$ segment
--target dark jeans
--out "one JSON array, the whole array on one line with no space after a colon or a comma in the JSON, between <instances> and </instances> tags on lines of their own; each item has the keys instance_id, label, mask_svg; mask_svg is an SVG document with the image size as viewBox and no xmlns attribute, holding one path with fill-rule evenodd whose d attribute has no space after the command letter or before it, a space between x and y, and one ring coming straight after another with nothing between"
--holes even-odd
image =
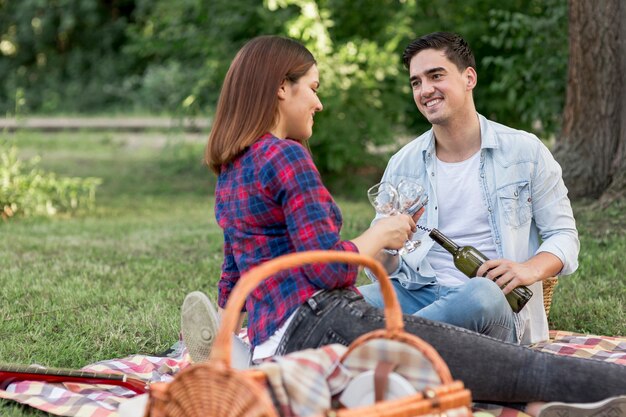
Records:
<instances>
[{"instance_id":1,"label":"dark jeans","mask_svg":"<svg viewBox=\"0 0 626 417\"><path fill-rule=\"evenodd\" d=\"M471 391L474 401L505 402L557 401L574 402L593 402L612 396L626 394L626 366L541 352L517 345L505 342L461 328L405 314L404 319L405 330L423 339L435 348L447 364L454 378L462 380ZM276 352L280 355L308 348L314 348L333 343L348 344L363 334L376 329L384 328L384 312L366 303L359 294L349 290L332 290L319 293L298 309Z\"/></svg>"}]
</instances>

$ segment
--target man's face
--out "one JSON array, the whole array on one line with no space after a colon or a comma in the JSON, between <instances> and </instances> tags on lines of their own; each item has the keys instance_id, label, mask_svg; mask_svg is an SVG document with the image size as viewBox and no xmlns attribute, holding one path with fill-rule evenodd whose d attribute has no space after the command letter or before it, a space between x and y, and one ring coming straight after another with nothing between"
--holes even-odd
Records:
<instances>
[{"instance_id":1,"label":"man's face","mask_svg":"<svg viewBox=\"0 0 626 417\"><path fill-rule=\"evenodd\" d=\"M419 110L432 125L446 125L456 116L468 111L473 111L472 91L476 83L476 72L471 66L460 72L456 65L446 57L444 51L431 49L427 49L418 53L411 59L409 68L410 82L412 88L414 100Z\"/></svg>"}]
</instances>

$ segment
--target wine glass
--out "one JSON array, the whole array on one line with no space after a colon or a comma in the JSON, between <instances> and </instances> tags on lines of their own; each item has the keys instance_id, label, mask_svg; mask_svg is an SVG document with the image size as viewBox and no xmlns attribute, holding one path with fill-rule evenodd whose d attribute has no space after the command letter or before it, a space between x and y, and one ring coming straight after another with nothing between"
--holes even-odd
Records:
<instances>
[{"instance_id":1,"label":"wine glass","mask_svg":"<svg viewBox=\"0 0 626 417\"><path fill-rule=\"evenodd\" d=\"M399 197L396 188L390 183L386 181L383 181L369 188L367 192L368 198L377 213L382 215L389 216L394 215L399 213Z\"/></svg>"},{"instance_id":2,"label":"wine glass","mask_svg":"<svg viewBox=\"0 0 626 417\"><path fill-rule=\"evenodd\" d=\"M403 180L399 183L397 188L390 183L386 181L381 182L371 187L368 191L368 198L378 214L388 216L395 215L400 213L412 215L418 211L425 203L425 190L421 185L413 181ZM414 251L421 243L421 241L406 240L403 248L397 250L386 249L387 252L394 255L398 254L403 255Z\"/></svg>"},{"instance_id":3,"label":"wine glass","mask_svg":"<svg viewBox=\"0 0 626 417\"><path fill-rule=\"evenodd\" d=\"M399 213L398 197L398 193L395 187L390 183L386 181L382 181L369 188L367 192L368 198L370 202L375 209L376 213L386 216L395 215ZM392 255L397 255L399 251L394 249L383 249L388 253Z\"/></svg>"},{"instance_id":4,"label":"wine glass","mask_svg":"<svg viewBox=\"0 0 626 417\"><path fill-rule=\"evenodd\" d=\"M412 216L426 204L428 199L423 186L414 181L403 179L398 184L396 188L398 196L398 200L399 212L405 214ZM404 248L400 249L400 254L410 253L411 252L421 245L421 240L407 240L404 245Z\"/></svg>"}]
</instances>

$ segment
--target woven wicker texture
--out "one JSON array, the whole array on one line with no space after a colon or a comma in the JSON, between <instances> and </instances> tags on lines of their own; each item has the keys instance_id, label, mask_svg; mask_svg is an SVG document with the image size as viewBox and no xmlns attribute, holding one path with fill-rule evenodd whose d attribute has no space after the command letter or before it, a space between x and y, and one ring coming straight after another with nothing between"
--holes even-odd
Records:
<instances>
[{"instance_id":1,"label":"woven wicker texture","mask_svg":"<svg viewBox=\"0 0 626 417\"><path fill-rule=\"evenodd\" d=\"M549 316L550 308L551 306L554 289L558 283L558 277L551 277L546 279L542 282L543 288L543 299L545 312L547 317Z\"/></svg>"},{"instance_id":2,"label":"woven wicker texture","mask_svg":"<svg viewBox=\"0 0 626 417\"><path fill-rule=\"evenodd\" d=\"M220 416L239 417L274 417L278 416L264 386L246 374L214 363L202 362L188 367L176 375L175 380L168 384L158 384L151 393L151 403L146 416L155 417L216 417Z\"/></svg>"}]
</instances>

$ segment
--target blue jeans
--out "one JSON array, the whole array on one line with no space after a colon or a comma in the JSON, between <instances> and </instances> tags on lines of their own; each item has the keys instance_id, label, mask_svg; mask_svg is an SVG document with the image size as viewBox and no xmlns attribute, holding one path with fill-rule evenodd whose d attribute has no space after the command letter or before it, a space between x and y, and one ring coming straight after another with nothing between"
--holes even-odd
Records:
<instances>
[{"instance_id":1,"label":"blue jeans","mask_svg":"<svg viewBox=\"0 0 626 417\"><path fill-rule=\"evenodd\" d=\"M447 323L493 337L508 342L518 343L514 320L514 315L500 288L491 280L484 278L475 278L458 287L447 287L436 284L427 285L416 290L409 290L403 287L398 280L391 280L403 313L414 315L435 321ZM358 288L366 301L379 309L384 307L380 286L378 282Z\"/></svg>"},{"instance_id":2,"label":"blue jeans","mask_svg":"<svg viewBox=\"0 0 626 417\"><path fill-rule=\"evenodd\" d=\"M626 393L626 366L594 360L545 353L515 344L505 342L461 328L411 315L404 315L404 327L406 331L421 338L434 347L447 364L454 378L462 380L471 391L474 401L493 402L520 402L543 401L592 402ZM280 343L276 354L280 355L309 348L315 348L332 343L349 344L363 334L384 327L384 312L370 305L358 294L351 290L337 289L318 293L297 310Z\"/></svg>"}]
</instances>

